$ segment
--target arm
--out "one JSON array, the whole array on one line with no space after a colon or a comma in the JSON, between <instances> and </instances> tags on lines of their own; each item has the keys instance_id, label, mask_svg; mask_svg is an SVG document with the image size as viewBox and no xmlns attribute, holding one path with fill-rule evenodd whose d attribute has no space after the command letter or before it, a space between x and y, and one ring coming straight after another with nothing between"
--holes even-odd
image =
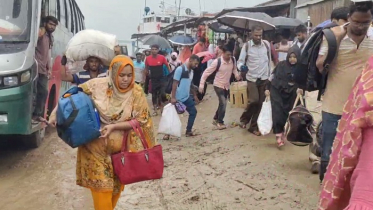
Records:
<instances>
[{"instance_id":1,"label":"arm","mask_svg":"<svg viewBox=\"0 0 373 210\"><path fill-rule=\"evenodd\" d=\"M324 64L326 57L326 56L328 52L328 44L325 38L324 39L320 47L319 54L319 55L316 61L316 66L319 70L319 71L321 74L324 70Z\"/></svg>"},{"instance_id":2,"label":"arm","mask_svg":"<svg viewBox=\"0 0 373 210\"><path fill-rule=\"evenodd\" d=\"M277 65L279 61L278 58L278 54L275 49L272 43L270 43L270 48L271 52L272 60L275 66Z\"/></svg>"},{"instance_id":3,"label":"arm","mask_svg":"<svg viewBox=\"0 0 373 210\"><path fill-rule=\"evenodd\" d=\"M237 60L237 65L238 69L241 69L242 66L247 64L245 64L245 59L247 54L246 49L246 47L248 43L245 43L242 48L239 58L238 62Z\"/></svg>"},{"instance_id":4,"label":"arm","mask_svg":"<svg viewBox=\"0 0 373 210\"><path fill-rule=\"evenodd\" d=\"M171 99L171 103L176 103L176 91L179 84L179 81L181 77L182 73L182 67L179 67L175 69L173 85L172 86Z\"/></svg>"},{"instance_id":5,"label":"arm","mask_svg":"<svg viewBox=\"0 0 373 210\"><path fill-rule=\"evenodd\" d=\"M204 87L206 80L211 74L215 72L217 67L218 59L215 59L207 69L206 68L202 75L200 82L199 87Z\"/></svg>"},{"instance_id":6,"label":"arm","mask_svg":"<svg viewBox=\"0 0 373 210\"><path fill-rule=\"evenodd\" d=\"M65 65L61 65L61 68L60 73L61 79L62 81L71 82L77 84L78 84L78 81L74 80L74 75L77 77L77 75L75 74L73 75L70 73L66 72L66 67Z\"/></svg>"},{"instance_id":7,"label":"arm","mask_svg":"<svg viewBox=\"0 0 373 210\"><path fill-rule=\"evenodd\" d=\"M172 71L170 66L169 63L168 63L166 58L164 56L164 63L167 67L170 74L171 72Z\"/></svg>"},{"instance_id":8,"label":"arm","mask_svg":"<svg viewBox=\"0 0 373 210\"><path fill-rule=\"evenodd\" d=\"M197 54L198 53L198 49L196 48L198 48L197 44L198 46L198 42L193 48L192 54Z\"/></svg>"},{"instance_id":9,"label":"arm","mask_svg":"<svg viewBox=\"0 0 373 210\"><path fill-rule=\"evenodd\" d=\"M46 31L44 27L40 27L39 29L38 38L41 38L43 36L45 36L43 35L47 32Z\"/></svg>"}]
</instances>

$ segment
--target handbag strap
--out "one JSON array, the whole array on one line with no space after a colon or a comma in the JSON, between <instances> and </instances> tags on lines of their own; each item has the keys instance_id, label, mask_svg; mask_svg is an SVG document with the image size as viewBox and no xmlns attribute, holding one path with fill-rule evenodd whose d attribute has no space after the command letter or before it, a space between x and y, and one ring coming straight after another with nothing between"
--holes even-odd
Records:
<instances>
[{"instance_id":1,"label":"handbag strap","mask_svg":"<svg viewBox=\"0 0 373 210\"><path fill-rule=\"evenodd\" d=\"M141 141L144 148L145 149L149 149L149 147L146 141L145 136L139 123L137 120L131 120L127 122L129 122L134 132L139 136ZM130 133L130 131L125 131L124 134L122 143L122 147L121 152L127 151L128 136Z\"/></svg>"},{"instance_id":2,"label":"handbag strap","mask_svg":"<svg viewBox=\"0 0 373 210\"><path fill-rule=\"evenodd\" d=\"M304 102L302 96L302 94L297 94L297 97L294 103L293 110L296 106L297 107L298 102L300 101L301 105L302 105L304 106Z\"/></svg>"}]
</instances>

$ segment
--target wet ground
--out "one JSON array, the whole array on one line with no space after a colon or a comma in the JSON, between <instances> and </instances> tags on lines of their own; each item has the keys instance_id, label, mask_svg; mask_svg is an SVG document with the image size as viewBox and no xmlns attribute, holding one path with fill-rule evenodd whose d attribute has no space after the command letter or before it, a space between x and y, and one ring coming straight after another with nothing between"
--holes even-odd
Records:
<instances>
[{"instance_id":1,"label":"wet ground","mask_svg":"<svg viewBox=\"0 0 373 210\"><path fill-rule=\"evenodd\" d=\"M295 147L288 143L282 150L277 149L273 135L262 137L256 137L237 127L232 127L223 131L212 130L211 120L217 105L217 100L210 87L207 100L197 106L198 112L196 127L201 135L193 138L172 139L168 141L161 140L162 136L158 136L163 147L165 163L165 169L163 179L126 186L116 209L147 210L233 210L237 209L260 210L311 210L315 209L318 200L319 184L317 175L312 175L310 171L311 166L308 160L308 147ZM76 150L72 149L60 140L54 130L49 130L41 147L34 150L29 150L19 145L17 141L0 141L0 210L93 210L92 200L88 190L75 185L75 172ZM229 107L227 111L226 122L230 123L238 120L242 109L233 109ZM315 97L311 96L308 104L312 111L319 112ZM187 116L182 116L183 125L186 124ZM320 117L315 112L315 119ZM158 116L154 122L160 121Z\"/></svg>"}]
</instances>

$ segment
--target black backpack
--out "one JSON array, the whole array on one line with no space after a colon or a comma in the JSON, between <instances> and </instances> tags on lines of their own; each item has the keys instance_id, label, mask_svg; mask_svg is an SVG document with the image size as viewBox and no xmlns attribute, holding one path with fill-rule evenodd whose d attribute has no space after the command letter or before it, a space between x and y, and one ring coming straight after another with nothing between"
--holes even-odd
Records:
<instances>
[{"instance_id":1,"label":"black backpack","mask_svg":"<svg viewBox=\"0 0 373 210\"><path fill-rule=\"evenodd\" d=\"M221 64L221 58L218 58L217 61L217 66L214 72L210 75L208 77L206 80L206 82L213 83L214 80L217 72L219 71ZM233 69L236 68L236 60L232 55L231 59L233 60Z\"/></svg>"},{"instance_id":2,"label":"black backpack","mask_svg":"<svg viewBox=\"0 0 373 210\"><path fill-rule=\"evenodd\" d=\"M338 48L337 44L337 40L334 34L330 28L327 28L322 30L317 31L311 35L304 45L301 48L302 52L301 55L300 60L294 73L294 80L300 88L310 92L315 91L319 91L318 100L320 100L322 92L326 88L327 74L328 70L335 57L337 53ZM324 68L323 73L320 73L318 67L317 69L316 62L318 57L321 44L323 40L323 37L325 37L327 41L328 45L328 52L325 59L324 64Z\"/></svg>"},{"instance_id":3,"label":"black backpack","mask_svg":"<svg viewBox=\"0 0 373 210\"><path fill-rule=\"evenodd\" d=\"M172 88L174 80L174 76L176 69L170 73L167 77L167 82L166 86L165 91L167 94L171 94L172 90ZM179 81L181 81L181 79L189 78L189 73L187 69L186 71L185 65L180 66L182 67L182 72L181 77ZM179 84L180 86L180 83Z\"/></svg>"}]
</instances>

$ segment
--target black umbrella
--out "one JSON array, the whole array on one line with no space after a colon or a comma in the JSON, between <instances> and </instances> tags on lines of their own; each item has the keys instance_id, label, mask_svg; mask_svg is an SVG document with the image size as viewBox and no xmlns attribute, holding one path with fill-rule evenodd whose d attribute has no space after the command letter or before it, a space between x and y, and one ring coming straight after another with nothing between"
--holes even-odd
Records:
<instances>
[{"instance_id":1,"label":"black umbrella","mask_svg":"<svg viewBox=\"0 0 373 210\"><path fill-rule=\"evenodd\" d=\"M208 28L217 33L226 33L230 34L236 32L233 29L227 26L217 22L212 22L214 23L209 24Z\"/></svg>"},{"instance_id":2,"label":"black umbrella","mask_svg":"<svg viewBox=\"0 0 373 210\"><path fill-rule=\"evenodd\" d=\"M233 11L235 12L230 12L223 16L218 18L218 22L225 25L235 28L243 29L247 30L256 25L260 26L266 31L275 29L275 26L271 23L273 22L273 18L266 14L265 13L247 12Z\"/></svg>"},{"instance_id":3,"label":"black umbrella","mask_svg":"<svg viewBox=\"0 0 373 210\"><path fill-rule=\"evenodd\" d=\"M303 22L297 19L282 17L275 17L272 22L275 27L279 29L291 29L296 27L302 24L303 24Z\"/></svg>"},{"instance_id":4,"label":"black umbrella","mask_svg":"<svg viewBox=\"0 0 373 210\"><path fill-rule=\"evenodd\" d=\"M167 49L171 48L171 46L169 42L164 38L158 35L149 35L142 38L141 37L141 42L145 45L157 45L161 48L163 49Z\"/></svg>"}]
</instances>

